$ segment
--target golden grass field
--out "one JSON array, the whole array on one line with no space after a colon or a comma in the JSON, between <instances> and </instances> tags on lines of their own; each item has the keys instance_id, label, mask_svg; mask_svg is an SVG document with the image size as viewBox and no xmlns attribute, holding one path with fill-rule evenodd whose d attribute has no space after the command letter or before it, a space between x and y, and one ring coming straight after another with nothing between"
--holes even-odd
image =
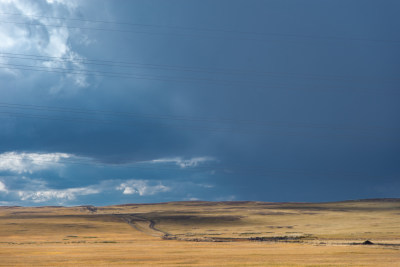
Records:
<instances>
[{"instance_id":1,"label":"golden grass field","mask_svg":"<svg viewBox=\"0 0 400 267\"><path fill-rule=\"evenodd\" d=\"M135 204L100 207L85 206L75 207L0 207L0 266L107 266L122 265L195 266L400 266L400 200L366 200L329 203L278 203L256 202L176 202L156 204ZM373 241L373 245L362 245L365 240Z\"/></svg>"}]
</instances>

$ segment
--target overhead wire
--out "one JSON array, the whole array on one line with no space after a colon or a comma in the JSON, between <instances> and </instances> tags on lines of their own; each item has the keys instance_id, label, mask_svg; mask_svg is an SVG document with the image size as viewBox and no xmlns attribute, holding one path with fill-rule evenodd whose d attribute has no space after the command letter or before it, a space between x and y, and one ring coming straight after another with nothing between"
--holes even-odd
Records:
<instances>
[{"instance_id":1,"label":"overhead wire","mask_svg":"<svg viewBox=\"0 0 400 267\"><path fill-rule=\"evenodd\" d=\"M329 90L348 92L349 89L366 93L381 93L388 92L396 94L400 93L400 91L395 89L390 88L382 90L358 87L349 87L343 88L339 87L331 88L324 86L325 87L318 86L318 88L310 86L306 88L302 87L297 87L277 85L267 85L264 83L249 81L241 81L237 80L231 81L227 80L207 79L193 78L183 79L175 77L165 76L156 76L113 72L101 71L97 71L79 70L63 68L53 67L52 68L20 64L9 64L0 63L0 69L8 69L25 70L39 72L56 73L74 75L84 75L100 77L121 78L156 81L166 82L187 83L200 82L206 84L225 86L230 86L230 90L236 90L239 82L245 85L251 85L244 88L248 90L257 92L262 89L283 89L295 91L317 91L319 92Z\"/></svg>"},{"instance_id":2,"label":"overhead wire","mask_svg":"<svg viewBox=\"0 0 400 267\"><path fill-rule=\"evenodd\" d=\"M5 21L0 20L0 23L7 24L23 25L30 26L41 26L57 28L75 29L84 30L104 31L108 32L127 33L131 33L149 35L153 35L176 36L198 36L199 34L191 33L187 33L165 32L154 32L146 31L132 30L116 29L92 27L74 26L61 25L49 24L29 22L25 22ZM270 42L274 41L275 42L282 40L261 39L249 38L239 38L232 36L231 37L227 36L223 36L217 35L213 36L201 34L201 38L216 39L233 39L245 41L251 41Z\"/></svg>"},{"instance_id":3,"label":"overhead wire","mask_svg":"<svg viewBox=\"0 0 400 267\"><path fill-rule=\"evenodd\" d=\"M25 70L49 72L56 72L61 73L66 72L73 75L82 75L87 74L95 76L132 78L137 79L147 79L174 82L183 82L198 81L216 83L224 85L236 85L236 83L255 83L252 81L229 81L225 80L190 78L182 79L177 79L173 77L160 76L160 77L155 76L143 75L128 73L101 71L81 70L62 68L53 68L50 70L44 67L9 63L10 64L5 64L0 68L5 68ZM354 80L354 78L359 79L371 79L371 77L351 77L332 75L328 76L303 74L296 74L290 73L289 75L296 77L300 75L300 78L312 78L342 80ZM210 72L209 70L199 69L192 69L185 67L181 67L168 65L146 64L140 64L140 66L145 66L153 68L170 68L167 70L174 70L177 68L182 71L199 72ZM115 64L115 62L109 61L81 60L81 64L94 64L107 65L108 63ZM282 74L287 75L287 73L277 73L265 72L261 75L274 76L281 76ZM45 57L33 55L24 55L30 57L29 59L41 60L44 61ZM66 58L46 57L60 60L71 60ZM5 55L12 56L12 53L1 53L4 58ZM117 62L121 67L125 64L133 64L129 63ZM394 80L386 78L378 78L379 81L386 80ZM21 54L14 54L14 57L23 55ZM14 13L7 13L10 15L18 15ZM64 20L68 18L60 18ZM57 17L50 17L54 19ZM79 59L74 59L78 61L79 63ZM137 65L139 63L132 63ZM397 81L400 79L393 79Z\"/></svg>"},{"instance_id":4,"label":"overhead wire","mask_svg":"<svg viewBox=\"0 0 400 267\"><path fill-rule=\"evenodd\" d=\"M134 74L130 73L116 72L96 70L80 70L68 68L38 66L21 64L5 63L0 63L0 68L7 68L7 67L19 69L38 71L50 72L54 72L79 75L80 74L84 74L89 75L106 77L127 78L139 79L152 80L164 81L175 82L202 82L221 85L237 85L237 83L248 84L253 84L259 86L263 86L260 83L252 81L230 80L226 80L208 79L192 77L187 78L183 78L167 76L162 76L142 74Z\"/></svg>"},{"instance_id":5,"label":"overhead wire","mask_svg":"<svg viewBox=\"0 0 400 267\"><path fill-rule=\"evenodd\" d=\"M219 83L223 85L237 85L237 83L251 83L251 81L232 81L209 79L200 79L196 78L182 79L169 79L172 77L164 76L134 75L130 73L113 72L105 71L78 70L74 69L64 68L51 68L50 70L46 67L28 65L16 64L3 64L3 68L10 68L35 71L53 72L70 74L81 75L93 75L97 76L118 77L128 77L138 79L145 79L165 81L180 82L186 82L199 81L206 82ZM115 64L115 62L107 61L109 63L105 63L106 61L87 60L86 63L106 64ZM45 60L45 57L41 56L32 55L28 55L29 58L24 59L31 59L40 60ZM59 57L58 60L68 60L65 58ZM280 86L272 86L275 88L283 88ZM7 54L10 56L11 53L2 53L2 55ZM14 54L14 56L20 56L23 54ZM146 64L156 67L157 65L152 64ZM14 115L24 115L22 114L18 114L14 113ZM337 77L332 77L332 76L328 78L339 78ZM116 63L121 65L121 62ZM66 17L61 19L67 19ZM204 69L199 71L205 71ZM160 67L162 64L157 66ZM54 19L56 17L51 17Z\"/></svg>"},{"instance_id":6,"label":"overhead wire","mask_svg":"<svg viewBox=\"0 0 400 267\"><path fill-rule=\"evenodd\" d=\"M296 137L303 136L301 137L326 138L348 138L360 141L360 138L371 138L374 140L379 140L387 142L390 141L387 137L379 136L356 134L334 134L330 133L316 134L312 134L304 132L289 132L273 131L265 129L253 129L247 128L243 129L237 128L222 128L198 126L186 125L170 125L165 123L157 124L147 122L143 124L148 126L151 125L157 129L161 127L163 128L184 129L196 131L202 131L217 134L229 133L230 134L246 134L267 135L287 136ZM0 111L0 116L21 117L23 118L51 120L56 121L89 123L112 124L119 123L125 127L138 127L138 124L128 123L121 121L103 120L80 118L71 118L55 117L40 115L21 113L2 111ZM144 128L139 128L143 130Z\"/></svg>"},{"instance_id":7,"label":"overhead wire","mask_svg":"<svg viewBox=\"0 0 400 267\"><path fill-rule=\"evenodd\" d=\"M191 27L185 26L162 25L143 23L120 22L116 21L94 20L75 18L57 17L51 16L45 16L29 14L22 14L1 12L0 15L7 15L24 17L53 19L55 20L74 21L121 25L125 25L133 27L142 27L163 29L182 30L192 32L183 35L193 35L193 31L201 32L233 34L266 36L283 37L310 39L342 40L377 42L400 44L400 40L371 39L369 38L334 36L326 36L307 34L309 35L277 33L270 33L249 31L245 31L224 29ZM106 28L84 27L61 25L48 25L40 23L26 23L24 24L38 25L52 27L58 27L77 28L105 31L130 32L123 30ZM23 24L23 22L14 22L17 24ZM3 21L3 23L15 23L11 22ZM247 39L250 40L263 40L261 39ZM149 33L147 32L138 32L141 33Z\"/></svg>"},{"instance_id":8,"label":"overhead wire","mask_svg":"<svg viewBox=\"0 0 400 267\"><path fill-rule=\"evenodd\" d=\"M169 26L146 24L135 24L119 22L113 22L101 21L78 19L65 18L47 17L48 18L57 19L72 20L92 22L109 23L122 24L134 26L143 26L150 27L165 28L185 30L194 30L216 32L223 32L239 34L248 34L263 35L279 37L304 38L324 39L343 40L360 41L379 42L396 43L400 43L400 41L390 40L379 40L373 39L355 38L333 37L305 35L281 34L255 33L256 32L244 32L227 30L215 29L207 29L187 27L173 26ZM1 21L4 23L11 23L32 25L36 25L52 27L63 27L79 29L98 30L107 31L128 32L123 30L102 28L84 27L79 27L60 25L50 25L38 23L39 24L29 23L7 22ZM174 120L195 121L195 120L204 121L208 121L208 119L205 120L201 119L182 117L177 116ZM74 72L77 70L59 68L59 70L65 70L69 74L88 74L88 71L78 72ZM125 77L123 73L114 73L110 72L109 75L116 75L111 77ZM13 115L29 116L29 114L15 113L9 112L11 113L1 113L4 114ZM105 64L103 60L103 63L97 62L93 60L87 60L93 63L84 63L86 64ZM73 109L67 110L64 108L58 108L57 112L63 110L67 112L74 112ZM23 66L28 70L34 70L34 68L39 68L36 66ZM92 119L87 120L82 118L82 122L95 122L97 121ZM114 121L103 120L96 120L100 123L106 122L106 123L110 122L114 123ZM89 111L77 110L76 113L94 112L93 111ZM93 71L90 75L95 75L95 73L103 73L98 71ZM148 32L127 31L129 32L144 33L148 34ZM171 35L171 33L149 33L152 34L166 34ZM86 164L82 162L77 162L73 163L69 162L72 164ZM155 118L166 118L165 116L160 116L156 115ZM153 67L161 67L164 65L153 65ZM184 71L193 71L188 69L178 69ZM244 123L237 120L232 121L238 123ZM45 116L41 118L49 119L51 118ZM105 167L110 165L98 164ZM37 115L32 115L32 118L39 118L41 117L33 117ZM148 116L148 115L138 115L133 116ZM194 72L202 72L200 69ZM51 107L47 107L47 111L49 111ZM70 121L77 121L75 118ZM114 61L109 61L111 65ZM187 34L177 34L180 35L189 35ZM102 72L106 75L107 75L107 72ZM235 83L239 81L230 81ZM88 165L93 165L92 163L88 163ZM229 118L227 121L232 122ZM106 113L110 113L109 111L105 111ZM247 124L251 122L243 122ZM168 67L168 64L163 66ZM149 116L154 116L151 113ZM6 13L0 13L1 15ZM147 64L150 66L153 64ZM12 106L13 104L7 104ZM337 127L332 129L338 129ZM173 170L177 170L174 167ZM131 63L134 64L139 64L137 63ZM45 70L39 70L42 71L47 71ZM246 81L241 81L242 82L248 82ZM182 168L185 169L190 169L188 168ZM172 118L167 116L167 118ZM145 64L140 65L144 66ZM204 70L205 73L207 70ZM116 64L120 64L120 62ZM32 67L32 69L28 68ZM2 106L6 106L6 104ZM259 122L255 122L258 124ZM33 15L30 16L34 17Z\"/></svg>"},{"instance_id":9,"label":"overhead wire","mask_svg":"<svg viewBox=\"0 0 400 267\"><path fill-rule=\"evenodd\" d=\"M48 62L79 63L85 65L92 65L116 67L129 68L142 68L157 69L173 71L177 71L199 73L218 74L235 75L239 74L250 75L274 77L285 77L310 79L354 81L377 80L381 82L384 81L400 81L400 79L391 77L350 76L336 75L322 75L299 73L275 72L271 72L251 70L235 69L213 68L203 68L187 66L170 65L162 64L143 63L122 61L104 60L80 58L76 58L60 57L37 55L17 53L5 52L0 52L0 57L7 58L22 59Z\"/></svg>"},{"instance_id":10,"label":"overhead wire","mask_svg":"<svg viewBox=\"0 0 400 267\"><path fill-rule=\"evenodd\" d=\"M25 109L29 110L46 111L69 113L88 115L102 115L124 117L140 119L142 118L151 119L181 121L192 122L202 122L224 124L235 124L254 125L278 127L301 128L327 129L338 130L383 130L400 130L400 128L393 127L367 126L332 125L317 123L291 122L287 122L256 120L243 119L202 117L187 116L165 115L144 113L132 112L126 112L96 109L86 109L66 107L61 107L25 104L20 104L5 102L0 102L0 108Z\"/></svg>"}]
</instances>

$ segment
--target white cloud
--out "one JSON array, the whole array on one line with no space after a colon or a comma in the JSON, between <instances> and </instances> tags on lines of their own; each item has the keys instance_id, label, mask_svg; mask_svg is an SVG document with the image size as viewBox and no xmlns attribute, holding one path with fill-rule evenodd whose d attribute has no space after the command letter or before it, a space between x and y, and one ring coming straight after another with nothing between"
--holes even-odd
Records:
<instances>
[{"instance_id":1,"label":"white cloud","mask_svg":"<svg viewBox=\"0 0 400 267\"><path fill-rule=\"evenodd\" d=\"M159 182L158 184L154 185L150 185L150 182L147 180L129 180L123 183L122 183L115 189L120 190L121 190L123 194L137 194L141 196L152 195L163 192L166 192L171 190L171 188L167 186L163 185Z\"/></svg>"},{"instance_id":2,"label":"white cloud","mask_svg":"<svg viewBox=\"0 0 400 267\"><path fill-rule=\"evenodd\" d=\"M35 203L45 203L49 205L66 205L80 203L85 204L82 200L82 196L97 195L96 197L103 195L113 196L130 195L135 195L139 197L154 196L161 200L165 195L174 196L183 200L188 200L195 197L194 195L209 189L215 186L208 184L200 184L184 181L169 181L138 179L123 180L117 179L104 180L96 184L80 186L74 186L68 185L63 188L52 188L45 179L39 178L32 178L18 175L14 176L1 177L0 186L0 194L4 201L9 201L15 205L23 205ZM234 196L222 197L218 200L229 200L234 199ZM111 203L116 203L112 199L110 198ZM7 181L6 185L3 181Z\"/></svg>"},{"instance_id":3,"label":"white cloud","mask_svg":"<svg viewBox=\"0 0 400 267\"><path fill-rule=\"evenodd\" d=\"M215 186L211 184L197 184L197 186L205 188L214 188Z\"/></svg>"},{"instance_id":4,"label":"white cloud","mask_svg":"<svg viewBox=\"0 0 400 267\"><path fill-rule=\"evenodd\" d=\"M122 182L119 180L107 180L97 184L80 187L76 187L59 189L49 188L46 181L39 179L33 179L26 177L19 178L17 179L24 181L24 187L7 189L4 184L0 182L0 192L1 188L11 196L11 194L15 198L24 203L28 202L39 203L46 202L53 203L64 204L77 199L81 196L100 194L106 192L110 192L110 189L120 191L127 195L136 194L140 196L148 196L157 194L162 192L166 192L172 189L168 186L164 186L160 181L154 182L147 180L129 180Z\"/></svg>"},{"instance_id":5,"label":"white cloud","mask_svg":"<svg viewBox=\"0 0 400 267\"><path fill-rule=\"evenodd\" d=\"M202 163L209 161L215 161L215 159L211 157L197 157L189 159L184 159L180 157L176 157L172 158L163 158L149 161L152 163L174 163L182 168L190 167L194 167Z\"/></svg>"},{"instance_id":6,"label":"white cloud","mask_svg":"<svg viewBox=\"0 0 400 267\"><path fill-rule=\"evenodd\" d=\"M229 196L219 197L214 200L216 201L233 201L237 199L235 195L231 195Z\"/></svg>"},{"instance_id":7,"label":"white cloud","mask_svg":"<svg viewBox=\"0 0 400 267\"><path fill-rule=\"evenodd\" d=\"M74 200L78 196L94 194L98 194L102 191L98 188L90 186L88 187L73 188L61 189L51 189L32 191L23 191L21 190L17 192L19 198L23 201L31 201L37 203L44 202L52 200L59 200L63 201Z\"/></svg>"},{"instance_id":8,"label":"white cloud","mask_svg":"<svg viewBox=\"0 0 400 267\"><path fill-rule=\"evenodd\" d=\"M28 153L8 152L0 154L0 171L9 171L19 173L31 173L35 171L52 168L56 166L61 159L71 158L74 155L63 153Z\"/></svg>"},{"instance_id":9,"label":"white cloud","mask_svg":"<svg viewBox=\"0 0 400 267\"><path fill-rule=\"evenodd\" d=\"M191 198L186 198L183 200L188 201L200 201L200 199L195 197L189 197Z\"/></svg>"},{"instance_id":10,"label":"white cloud","mask_svg":"<svg viewBox=\"0 0 400 267\"><path fill-rule=\"evenodd\" d=\"M17 204L17 203L10 201L0 201L0 205L3 206L16 206Z\"/></svg>"},{"instance_id":11,"label":"white cloud","mask_svg":"<svg viewBox=\"0 0 400 267\"><path fill-rule=\"evenodd\" d=\"M50 17L59 17L63 14L69 14L77 8L79 2L70 0L66 1L60 0L44 1L10 0L0 0L0 9L3 13L0 14L0 20L7 23L0 23L0 48L2 53L30 54L48 57L61 57L63 60L53 61L45 61L23 60L23 62L14 58L4 57L0 57L0 72L16 75L21 71L15 66L10 66L6 64L18 64L34 66L35 69L40 67L49 70L56 68L62 68L73 69L77 72L81 72L85 70L85 66L81 63L84 58L73 50L71 44L71 40L76 32L80 32L76 29L72 31L66 27L66 20L55 20ZM88 85L86 74L70 75L72 74L64 74L65 77L74 82L77 87L87 87ZM38 71L28 75L40 75ZM21 14L21 16L13 16L8 14ZM53 27L49 25L56 25L62 27ZM83 39L81 35L79 39Z\"/></svg>"},{"instance_id":12,"label":"white cloud","mask_svg":"<svg viewBox=\"0 0 400 267\"><path fill-rule=\"evenodd\" d=\"M174 180L163 181L159 180L135 179L110 179L104 180L103 176L99 183L90 185L70 184L77 181L72 179L69 181L64 180L64 174L69 173L69 163L80 162L85 162L90 167L91 164L98 165L95 159L78 156L73 154L61 153L38 153L16 152L5 152L0 155L0 172L11 172L5 176L0 177L0 193L19 205L24 205L27 203L54 203L62 205L71 203L75 203L80 200L80 196L99 194L113 194L134 195L142 197L161 194L160 198L167 194L180 196L184 192L200 192L214 188L212 184L205 182L194 183L190 181ZM143 162L147 164L175 164L181 168L187 168L194 167L208 161L216 161L210 157L199 157L188 159L179 158L166 158ZM42 170L49 170L53 173L55 170L59 175L49 177L47 172L38 172ZM55 188L51 187L48 179L53 179L52 183L62 187ZM104 167L110 167L115 168L115 164L110 164L104 163ZM35 173L32 177L28 177L30 173ZM37 176L42 174L46 176L42 178ZM163 166L153 166L156 168Z\"/></svg>"},{"instance_id":13,"label":"white cloud","mask_svg":"<svg viewBox=\"0 0 400 267\"><path fill-rule=\"evenodd\" d=\"M38 203L46 202L51 203L64 204L76 199L81 196L96 194L103 192L107 188L107 184L100 183L100 184L91 185L80 187L75 187L56 189L50 188L45 180L36 178L31 178L24 176L21 177L17 176L10 176L6 178L11 181L11 186L3 189L6 190L9 199L14 201L14 203L19 203L19 205L31 202Z\"/></svg>"},{"instance_id":14,"label":"white cloud","mask_svg":"<svg viewBox=\"0 0 400 267\"><path fill-rule=\"evenodd\" d=\"M80 1L74 0L46 0L47 3L52 4L57 4L64 5L70 8L70 9L74 9L78 6L78 2Z\"/></svg>"},{"instance_id":15,"label":"white cloud","mask_svg":"<svg viewBox=\"0 0 400 267\"><path fill-rule=\"evenodd\" d=\"M0 192L6 192L7 194L8 191L5 185L1 180L0 183Z\"/></svg>"}]
</instances>

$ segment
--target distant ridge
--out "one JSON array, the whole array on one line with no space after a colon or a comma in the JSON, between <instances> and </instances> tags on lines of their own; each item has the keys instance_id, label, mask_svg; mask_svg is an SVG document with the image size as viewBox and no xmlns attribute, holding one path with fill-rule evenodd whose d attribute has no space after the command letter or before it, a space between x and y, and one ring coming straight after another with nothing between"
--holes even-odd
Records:
<instances>
[{"instance_id":1,"label":"distant ridge","mask_svg":"<svg viewBox=\"0 0 400 267\"><path fill-rule=\"evenodd\" d=\"M352 200L342 201L345 202L396 202L400 201L400 198L372 198L368 199L362 199Z\"/></svg>"},{"instance_id":2,"label":"distant ridge","mask_svg":"<svg viewBox=\"0 0 400 267\"><path fill-rule=\"evenodd\" d=\"M148 205L161 204L165 205L170 204L195 205L206 205L229 204L233 205L238 204L236 205L252 203L272 204L320 204L335 203L358 202L400 202L400 198L372 198L368 199L360 199L332 201L322 202L298 202L294 201L282 202L276 201L278 202L270 201L212 201L198 200L192 201L194 200L184 201L174 201L154 203L131 203L111 205L105 205L108 206L125 206Z\"/></svg>"},{"instance_id":3,"label":"distant ridge","mask_svg":"<svg viewBox=\"0 0 400 267\"><path fill-rule=\"evenodd\" d=\"M0 208L4 209L19 208L28 208L26 207L35 208L63 208L74 207L85 208L94 211L98 207L105 207L116 206L125 207L134 206L157 205L162 205L175 204L192 206L203 205L205 206L210 205L226 204L229 205L237 205L253 203L274 205L277 204L321 204L338 203L361 202L400 202L400 198L369 198L367 199L339 200L340 201L315 202L298 202L294 201L284 202L262 201L208 201L200 200L192 201L194 200L186 201L172 201L166 202L144 203L136 203L114 204L110 204L102 206L87 205L67 206L58 206L54 205L40 206L22 206L18 205L8 206L4 206L0 205Z\"/></svg>"}]
</instances>

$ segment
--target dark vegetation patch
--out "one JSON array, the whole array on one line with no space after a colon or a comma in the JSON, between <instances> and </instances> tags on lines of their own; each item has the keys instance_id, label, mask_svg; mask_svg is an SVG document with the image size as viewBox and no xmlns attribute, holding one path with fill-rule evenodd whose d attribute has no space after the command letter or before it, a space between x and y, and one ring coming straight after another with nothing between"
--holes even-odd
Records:
<instances>
[{"instance_id":1,"label":"dark vegetation patch","mask_svg":"<svg viewBox=\"0 0 400 267\"><path fill-rule=\"evenodd\" d=\"M234 210L236 209L241 210L245 210L252 209L246 206L235 206L233 207L225 207L221 209L228 210Z\"/></svg>"},{"instance_id":2,"label":"dark vegetation patch","mask_svg":"<svg viewBox=\"0 0 400 267\"><path fill-rule=\"evenodd\" d=\"M373 245L374 243L368 240L365 241L361 244L366 245Z\"/></svg>"},{"instance_id":3,"label":"dark vegetation patch","mask_svg":"<svg viewBox=\"0 0 400 267\"><path fill-rule=\"evenodd\" d=\"M267 226L268 228L273 229L283 229L284 228L291 229L294 227L292 226Z\"/></svg>"},{"instance_id":4,"label":"dark vegetation patch","mask_svg":"<svg viewBox=\"0 0 400 267\"><path fill-rule=\"evenodd\" d=\"M244 216L234 216L230 215L216 216L211 216L189 215L161 215L154 214L144 216L154 220L158 222L168 222L168 221L176 223L187 224L223 224L239 222L243 217Z\"/></svg>"},{"instance_id":5,"label":"dark vegetation patch","mask_svg":"<svg viewBox=\"0 0 400 267\"><path fill-rule=\"evenodd\" d=\"M255 215L297 215L297 213L283 212L276 212L270 211L272 212L258 212L252 213Z\"/></svg>"},{"instance_id":6,"label":"dark vegetation patch","mask_svg":"<svg viewBox=\"0 0 400 267\"><path fill-rule=\"evenodd\" d=\"M262 233L260 232L242 232L244 233L239 233L239 235L257 235Z\"/></svg>"},{"instance_id":7,"label":"dark vegetation patch","mask_svg":"<svg viewBox=\"0 0 400 267\"><path fill-rule=\"evenodd\" d=\"M90 229L97 228L97 227L92 225L86 224L56 224L57 227L61 227L74 228L81 228Z\"/></svg>"},{"instance_id":8,"label":"dark vegetation patch","mask_svg":"<svg viewBox=\"0 0 400 267\"><path fill-rule=\"evenodd\" d=\"M187 212L185 211L177 212L166 211L164 212L135 213L119 214L114 214L115 216L120 217L128 216L134 219L152 220L158 222L164 222L168 221L176 223L184 223L189 224L196 223L200 224L225 223L232 223L240 221L243 217L244 218L248 216L224 215L216 215L221 213L215 211L207 212L209 214L216 214L214 215L201 215L201 212Z\"/></svg>"},{"instance_id":9,"label":"dark vegetation patch","mask_svg":"<svg viewBox=\"0 0 400 267\"><path fill-rule=\"evenodd\" d=\"M167 234L162 237L165 240L179 240L183 241L206 242L239 242L248 241L271 242L302 242L302 240L306 240L315 239L312 235L292 236L287 236L265 237L254 237L246 238L212 237L206 237L196 238L180 237L173 235L172 235Z\"/></svg>"},{"instance_id":10,"label":"dark vegetation patch","mask_svg":"<svg viewBox=\"0 0 400 267\"><path fill-rule=\"evenodd\" d=\"M274 206L279 205L279 203L275 202L252 202L256 205L261 206L269 206L273 205Z\"/></svg>"},{"instance_id":11,"label":"dark vegetation patch","mask_svg":"<svg viewBox=\"0 0 400 267\"><path fill-rule=\"evenodd\" d=\"M252 241L267 241L271 242L288 241L298 241L306 239L308 240L310 239L314 239L316 238L311 236L313 235L303 235L301 236L284 236L266 237L250 237L249 240Z\"/></svg>"},{"instance_id":12,"label":"dark vegetation patch","mask_svg":"<svg viewBox=\"0 0 400 267\"><path fill-rule=\"evenodd\" d=\"M111 205L111 209L113 207L125 207L138 208L138 204L121 204L112 206ZM103 207L100 209L109 209L110 207Z\"/></svg>"},{"instance_id":13,"label":"dark vegetation patch","mask_svg":"<svg viewBox=\"0 0 400 267\"><path fill-rule=\"evenodd\" d=\"M11 215L27 214L38 214L49 213L53 213L53 211L15 211L17 212L12 212Z\"/></svg>"},{"instance_id":14,"label":"dark vegetation patch","mask_svg":"<svg viewBox=\"0 0 400 267\"><path fill-rule=\"evenodd\" d=\"M394 243L375 243L369 240L367 240L365 241L360 243L356 242L350 243L350 245L372 245L379 246L392 247L397 249L400 248L400 244L396 243L392 244Z\"/></svg>"},{"instance_id":15,"label":"dark vegetation patch","mask_svg":"<svg viewBox=\"0 0 400 267\"><path fill-rule=\"evenodd\" d=\"M202 213L204 212L194 211L169 211L157 210L159 211L155 211L140 213L132 213L118 214L121 215L132 215L146 217L154 217L177 216L185 216L187 215L192 216L196 216L196 214ZM214 213L219 214L218 211L211 210L206 212L209 213L207 214Z\"/></svg>"}]
</instances>

